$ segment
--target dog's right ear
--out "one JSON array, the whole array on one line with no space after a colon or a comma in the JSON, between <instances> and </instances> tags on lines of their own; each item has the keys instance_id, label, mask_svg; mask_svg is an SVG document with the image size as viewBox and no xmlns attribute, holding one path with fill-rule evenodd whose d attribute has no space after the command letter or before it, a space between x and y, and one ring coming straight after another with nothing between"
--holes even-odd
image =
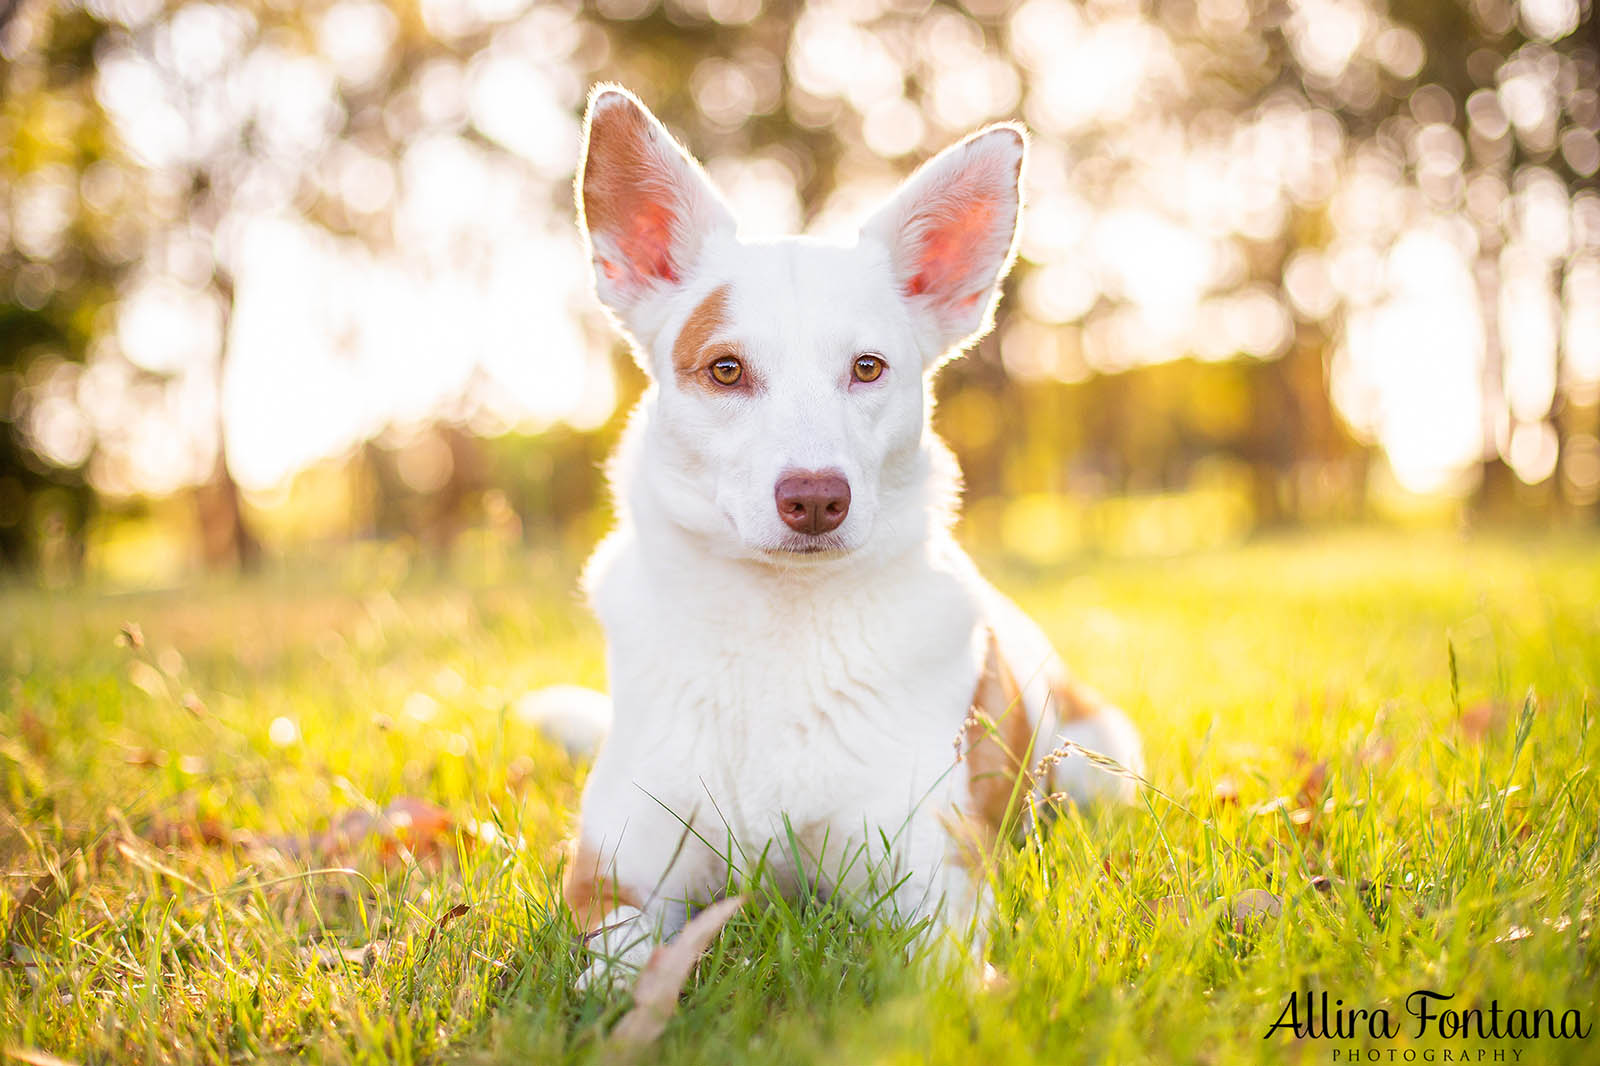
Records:
<instances>
[{"instance_id":1,"label":"dog's right ear","mask_svg":"<svg viewBox=\"0 0 1600 1066\"><path fill-rule=\"evenodd\" d=\"M732 217L697 164L633 95L617 85L598 85L591 94L584 125L584 146L576 183L579 215L595 271L598 296L632 329L635 310L646 301L677 288L691 276L708 237L735 229Z\"/></svg>"},{"instance_id":2,"label":"dog's right ear","mask_svg":"<svg viewBox=\"0 0 1600 1066\"><path fill-rule=\"evenodd\" d=\"M888 251L897 286L924 338L924 349L930 366L977 340L991 328L1000 288L1015 256L1021 200L1020 184L1026 153L1026 136L1021 126L1004 122L987 128L942 152L921 167L863 227L862 236L880 242Z\"/></svg>"}]
</instances>

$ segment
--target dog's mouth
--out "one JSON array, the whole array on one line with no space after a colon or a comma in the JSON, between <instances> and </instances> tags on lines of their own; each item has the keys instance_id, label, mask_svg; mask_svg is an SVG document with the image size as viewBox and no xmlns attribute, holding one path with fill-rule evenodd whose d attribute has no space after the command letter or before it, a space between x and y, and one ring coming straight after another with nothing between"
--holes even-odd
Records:
<instances>
[{"instance_id":1,"label":"dog's mouth","mask_svg":"<svg viewBox=\"0 0 1600 1066\"><path fill-rule=\"evenodd\" d=\"M803 557L810 559L819 559L846 554L850 550L841 537L833 534L799 535L785 538L774 545L763 549L764 554L776 558L786 558Z\"/></svg>"}]
</instances>

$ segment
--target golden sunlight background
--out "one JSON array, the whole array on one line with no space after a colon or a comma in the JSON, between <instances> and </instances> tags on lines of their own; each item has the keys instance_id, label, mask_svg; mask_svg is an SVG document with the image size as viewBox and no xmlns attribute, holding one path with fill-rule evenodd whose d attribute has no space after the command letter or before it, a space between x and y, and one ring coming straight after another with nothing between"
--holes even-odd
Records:
<instances>
[{"instance_id":1,"label":"golden sunlight background","mask_svg":"<svg viewBox=\"0 0 1600 1066\"><path fill-rule=\"evenodd\" d=\"M1021 256L996 333L944 375L938 421L969 473L968 536L1040 563L1080 550L1171 552L1222 543L1267 525L1423 514L1593 522L1600 489L1600 51L1590 0L1009 0L764 3L760 0L193 2L189 0L0 0L0 559L62 578L86 570L125 580L166 580L200 562L245 562L357 538L402 539L483 558L523 542L582 545L602 520L598 464L642 379L597 313L569 206L582 103L594 80L620 80L640 94L702 159L750 232L848 233L867 207L926 155L985 121L1018 116L1034 131Z\"/></svg>"}]
</instances>

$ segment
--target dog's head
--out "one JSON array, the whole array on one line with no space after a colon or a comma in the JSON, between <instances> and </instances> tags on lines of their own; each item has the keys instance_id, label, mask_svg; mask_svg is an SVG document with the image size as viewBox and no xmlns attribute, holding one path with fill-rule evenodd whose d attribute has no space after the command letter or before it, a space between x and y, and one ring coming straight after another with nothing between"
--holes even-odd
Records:
<instances>
[{"instance_id":1,"label":"dog's head","mask_svg":"<svg viewBox=\"0 0 1600 1066\"><path fill-rule=\"evenodd\" d=\"M833 246L798 238L766 243L743 242L724 203L696 164L638 101L623 89L601 86L591 95L577 188L579 209L602 301L633 340L637 356L654 383L645 470L670 518L724 554L781 562L822 561L857 551L893 531L896 504L923 503L929 458L924 445L928 380L936 366L990 329L999 286L1014 254L1025 138L1019 126L992 126L947 149L916 172L862 227L853 245Z\"/></svg>"}]
</instances>

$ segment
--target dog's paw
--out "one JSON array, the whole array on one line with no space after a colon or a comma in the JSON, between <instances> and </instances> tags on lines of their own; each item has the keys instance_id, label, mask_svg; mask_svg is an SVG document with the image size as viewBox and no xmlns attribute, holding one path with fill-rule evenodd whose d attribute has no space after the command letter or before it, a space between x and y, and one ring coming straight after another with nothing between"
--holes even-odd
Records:
<instances>
[{"instance_id":1,"label":"dog's paw","mask_svg":"<svg viewBox=\"0 0 1600 1066\"><path fill-rule=\"evenodd\" d=\"M645 923L643 914L635 908L624 906L611 911L605 922L588 942L591 961L574 982L580 992L591 991L611 993L631 986L650 957L658 941Z\"/></svg>"},{"instance_id":2,"label":"dog's paw","mask_svg":"<svg viewBox=\"0 0 1600 1066\"><path fill-rule=\"evenodd\" d=\"M597 955L575 980L574 987L580 993L608 996L622 991L631 986L638 976L639 967L626 961Z\"/></svg>"}]
</instances>

